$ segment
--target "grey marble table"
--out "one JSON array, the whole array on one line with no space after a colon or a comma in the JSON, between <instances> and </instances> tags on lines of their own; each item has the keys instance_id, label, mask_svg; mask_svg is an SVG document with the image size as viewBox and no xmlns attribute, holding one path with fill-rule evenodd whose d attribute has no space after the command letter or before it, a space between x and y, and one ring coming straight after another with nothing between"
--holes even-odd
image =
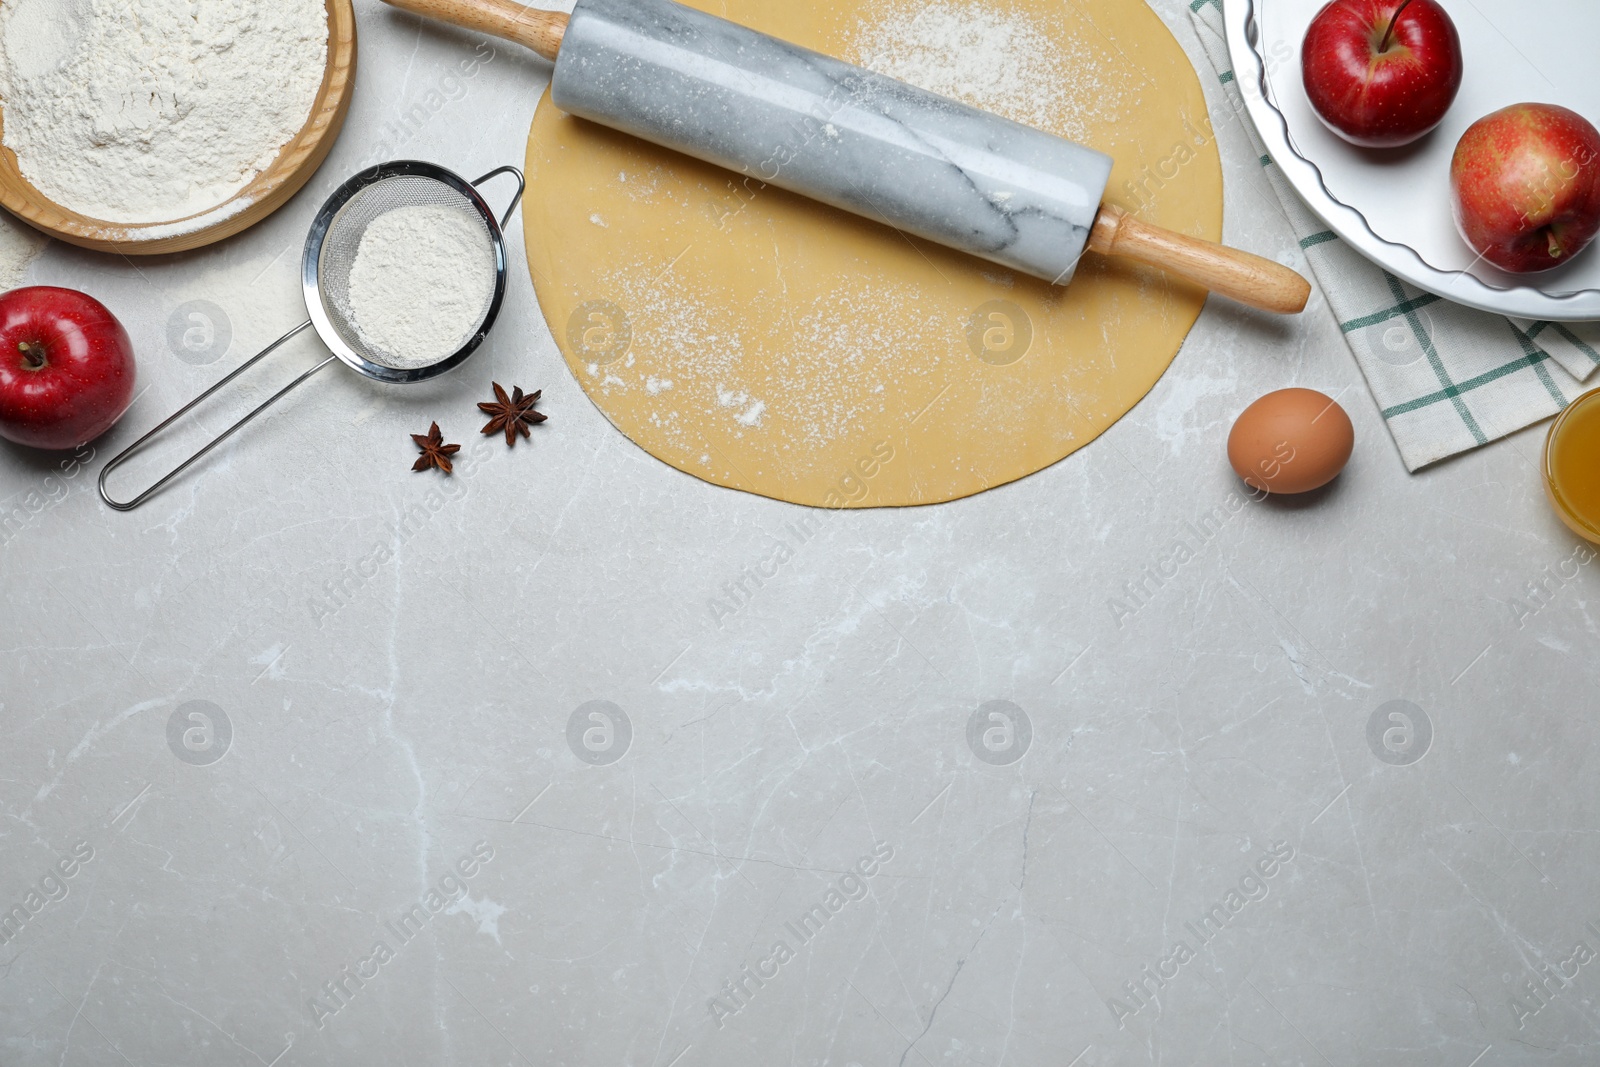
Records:
<instances>
[{"instance_id":1,"label":"grey marble table","mask_svg":"<svg viewBox=\"0 0 1600 1067\"><path fill-rule=\"evenodd\" d=\"M1539 430L1408 477L1323 301L1292 322L1213 303L1155 391L1092 447L1023 482L940 508L838 514L777 569L765 565L800 510L696 482L646 456L612 430L566 373L522 271L471 378L543 389L550 422L516 452L472 445L455 480L404 475L406 439L467 389L453 378L397 393L334 368L171 491L129 516L102 507L91 482L101 460L299 317L294 268L310 215L341 178L375 157L420 155L475 174L519 159L546 66L359 0L363 62L349 131L307 193L244 239L188 256L134 264L51 246L29 279L92 290L128 317L147 385L123 429L75 465L1 451L0 902L0 1065L41 1065L965 1065L1583 1065L1600 1060L1595 741L1598 570L1546 508L1536 475ZM1359 448L1345 477L1310 501L1226 506L1237 487L1221 456L1228 425L1248 398L1294 383L1337 394L1355 420ZM1230 241L1298 264L1298 252L1238 128L1222 128ZM1200 55L1181 0L1155 1L1193 57ZM307 341L256 383L257 394L317 356ZM742 580L746 601L730 617L707 606Z\"/></svg>"}]
</instances>

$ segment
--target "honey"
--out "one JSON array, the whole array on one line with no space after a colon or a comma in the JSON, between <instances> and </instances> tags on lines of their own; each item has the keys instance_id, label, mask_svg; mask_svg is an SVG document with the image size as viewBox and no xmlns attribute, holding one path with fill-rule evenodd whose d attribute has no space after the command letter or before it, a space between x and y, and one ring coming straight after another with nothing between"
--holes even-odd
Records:
<instances>
[{"instance_id":1,"label":"honey","mask_svg":"<svg viewBox=\"0 0 1600 1067\"><path fill-rule=\"evenodd\" d=\"M1600 543L1600 389L1578 397L1555 422L1547 440L1544 457L1544 470L1547 493L1557 513L1573 531L1590 540Z\"/></svg>"}]
</instances>

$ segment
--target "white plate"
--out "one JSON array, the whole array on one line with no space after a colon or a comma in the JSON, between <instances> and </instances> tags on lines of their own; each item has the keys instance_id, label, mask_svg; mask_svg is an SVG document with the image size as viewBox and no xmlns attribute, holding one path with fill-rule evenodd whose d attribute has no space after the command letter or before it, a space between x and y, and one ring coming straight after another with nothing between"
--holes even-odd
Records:
<instances>
[{"instance_id":1,"label":"white plate","mask_svg":"<svg viewBox=\"0 0 1600 1067\"><path fill-rule=\"evenodd\" d=\"M1302 84L1300 53L1305 31L1326 0L1222 0L1230 54L1249 113L1275 162L1309 206L1331 229L1368 258L1413 285L1464 305L1522 318L1561 321L1600 320L1600 247L1592 247L1568 266L1533 276L1509 275L1480 260L1458 234L1450 211L1449 166L1458 139L1475 120L1510 104L1528 101L1561 104L1600 124L1600 77L1596 77L1595 44L1600 41L1600 4L1593 0L1442 0L1462 36L1466 71L1462 90L1442 125L1419 144L1383 153L1355 148L1331 133L1313 113Z\"/></svg>"}]
</instances>

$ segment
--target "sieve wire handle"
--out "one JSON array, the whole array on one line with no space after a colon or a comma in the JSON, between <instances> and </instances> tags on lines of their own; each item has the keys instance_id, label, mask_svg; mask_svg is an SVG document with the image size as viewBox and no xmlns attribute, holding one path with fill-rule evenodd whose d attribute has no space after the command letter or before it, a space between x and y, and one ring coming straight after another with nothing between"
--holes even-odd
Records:
<instances>
[{"instance_id":1,"label":"sieve wire handle","mask_svg":"<svg viewBox=\"0 0 1600 1067\"><path fill-rule=\"evenodd\" d=\"M155 436L274 351L312 325L308 320L291 331L243 364L143 436L106 464L98 480L99 493L107 505L118 511L129 511L139 506L174 478L319 371L336 360L330 356L279 391L154 484L133 500L124 502L113 499L106 490L107 477Z\"/></svg>"},{"instance_id":2,"label":"sieve wire handle","mask_svg":"<svg viewBox=\"0 0 1600 1067\"><path fill-rule=\"evenodd\" d=\"M525 177L519 169L511 166L503 166L492 171L470 183L475 188L479 187L496 177L507 174L515 176L518 183L517 191L499 224L502 231L509 222L524 195L526 187Z\"/></svg>"}]
</instances>

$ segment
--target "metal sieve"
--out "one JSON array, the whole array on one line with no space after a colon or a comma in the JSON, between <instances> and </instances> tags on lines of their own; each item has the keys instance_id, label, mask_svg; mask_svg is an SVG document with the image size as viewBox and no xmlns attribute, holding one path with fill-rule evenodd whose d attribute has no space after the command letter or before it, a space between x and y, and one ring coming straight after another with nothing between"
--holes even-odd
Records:
<instances>
[{"instance_id":1,"label":"metal sieve","mask_svg":"<svg viewBox=\"0 0 1600 1067\"><path fill-rule=\"evenodd\" d=\"M418 161L398 161L379 165L350 179L332 195L319 212L308 235L302 263L302 282L309 318L205 391L107 463L99 478L99 492L106 504L120 512L135 509L179 474L336 359L369 378L388 383L407 384L433 379L461 364L477 350L493 326L503 302L507 279L507 261L503 231L526 190L522 173L514 167L501 167L470 183L445 168ZM494 258L493 290L485 292L477 328L458 350L423 365L403 354L379 350L357 328L350 301L350 280L362 239L373 222L397 209L430 205L461 209L481 221L486 242L485 252ZM307 328L313 328L332 354L265 401L130 502L114 500L106 489L107 476L158 434ZM519 187L503 217L497 219L476 188L501 175L515 176Z\"/></svg>"}]
</instances>

